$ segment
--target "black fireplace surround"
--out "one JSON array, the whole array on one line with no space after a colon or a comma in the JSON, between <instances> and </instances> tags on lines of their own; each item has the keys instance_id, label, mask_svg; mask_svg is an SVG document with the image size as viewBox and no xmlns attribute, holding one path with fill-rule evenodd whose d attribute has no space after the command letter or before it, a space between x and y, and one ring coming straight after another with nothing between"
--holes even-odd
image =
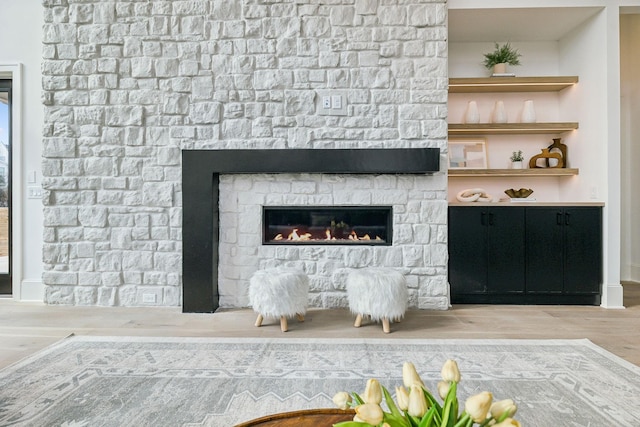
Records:
<instances>
[{"instance_id":1,"label":"black fireplace surround","mask_svg":"<svg viewBox=\"0 0 640 427\"><path fill-rule=\"evenodd\" d=\"M182 150L183 248L183 312L212 313L219 307L218 283L219 199L219 174L293 173L364 174L430 174L439 171L440 153L439 148L401 148L397 149L258 149L236 150Z\"/></svg>"}]
</instances>

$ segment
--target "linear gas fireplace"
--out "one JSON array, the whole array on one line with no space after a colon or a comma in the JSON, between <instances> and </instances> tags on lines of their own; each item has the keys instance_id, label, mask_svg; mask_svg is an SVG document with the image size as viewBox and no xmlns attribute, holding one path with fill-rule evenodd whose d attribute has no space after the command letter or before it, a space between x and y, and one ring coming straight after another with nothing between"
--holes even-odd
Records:
<instances>
[{"instance_id":1,"label":"linear gas fireplace","mask_svg":"<svg viewBox=\"0 0 640 427\"><path fill-rule=\"evenodd\" d=\"M263 206L263 245L392 245L392 206L323 206L313 207L283 206L277 207Z\"/></svg>"}]
</instances>

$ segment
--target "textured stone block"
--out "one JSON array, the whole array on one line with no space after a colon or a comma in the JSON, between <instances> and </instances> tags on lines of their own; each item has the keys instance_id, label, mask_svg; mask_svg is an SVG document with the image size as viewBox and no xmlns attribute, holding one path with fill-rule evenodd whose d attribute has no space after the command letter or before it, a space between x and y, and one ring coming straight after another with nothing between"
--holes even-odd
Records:
<instances>
[{"instance_id":1,"label":"textured stone block","mask_svg":"<svg viewBox=\"0 0 640 427\"><path fill-rule=\"evenodd\" d=\"M120 106L118 107L106 107L106 124L110 126L138 126L142 125L143 119L143 108L139 106Z\"/></svg>"}]
</instances>

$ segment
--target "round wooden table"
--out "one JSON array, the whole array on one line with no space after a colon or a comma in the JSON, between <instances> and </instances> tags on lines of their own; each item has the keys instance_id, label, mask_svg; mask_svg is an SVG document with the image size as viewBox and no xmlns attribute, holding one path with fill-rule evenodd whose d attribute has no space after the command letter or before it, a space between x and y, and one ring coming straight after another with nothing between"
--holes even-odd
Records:
<instances>
[{"instance_id":1,"label":"round wooden table","mask_svg":"<svg viewBox=\"0 0 640 427\"><path fill-rule=\"evenodd\" d=\"M328 408L324 409L318 409L304 410L274 414L262 417L243 423L237 425L234 427L265 427L269 426L288 427L330 427L334 424L339 422L352 420L355 413L353 410L346 410Z\"/></svg>"}]
</instances>

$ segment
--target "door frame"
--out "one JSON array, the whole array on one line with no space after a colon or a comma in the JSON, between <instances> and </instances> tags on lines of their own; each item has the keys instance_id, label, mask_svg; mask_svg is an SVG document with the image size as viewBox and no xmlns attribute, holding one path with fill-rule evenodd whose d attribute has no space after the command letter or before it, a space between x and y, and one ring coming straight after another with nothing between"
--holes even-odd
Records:
<instances>
[{"instance_id":1,"label":"door frame","mask_svg":"<svg viewBox=\"0 0 640 427\"><path fill-rule=\"evenodd\" d=\"M11 130L11 160L12 168L11 183L12 187L11 196L11 233L12 237L11 246L11 263L10 270L11 276L12 298L16 300L22 300L22 248L23 244L22 221L23 186L22 173L22 148L23 144L22 127L22 99L23 95L22 86L22 63L0 63L0 78L12 80Z\"/></svg>"}]
</instances>

